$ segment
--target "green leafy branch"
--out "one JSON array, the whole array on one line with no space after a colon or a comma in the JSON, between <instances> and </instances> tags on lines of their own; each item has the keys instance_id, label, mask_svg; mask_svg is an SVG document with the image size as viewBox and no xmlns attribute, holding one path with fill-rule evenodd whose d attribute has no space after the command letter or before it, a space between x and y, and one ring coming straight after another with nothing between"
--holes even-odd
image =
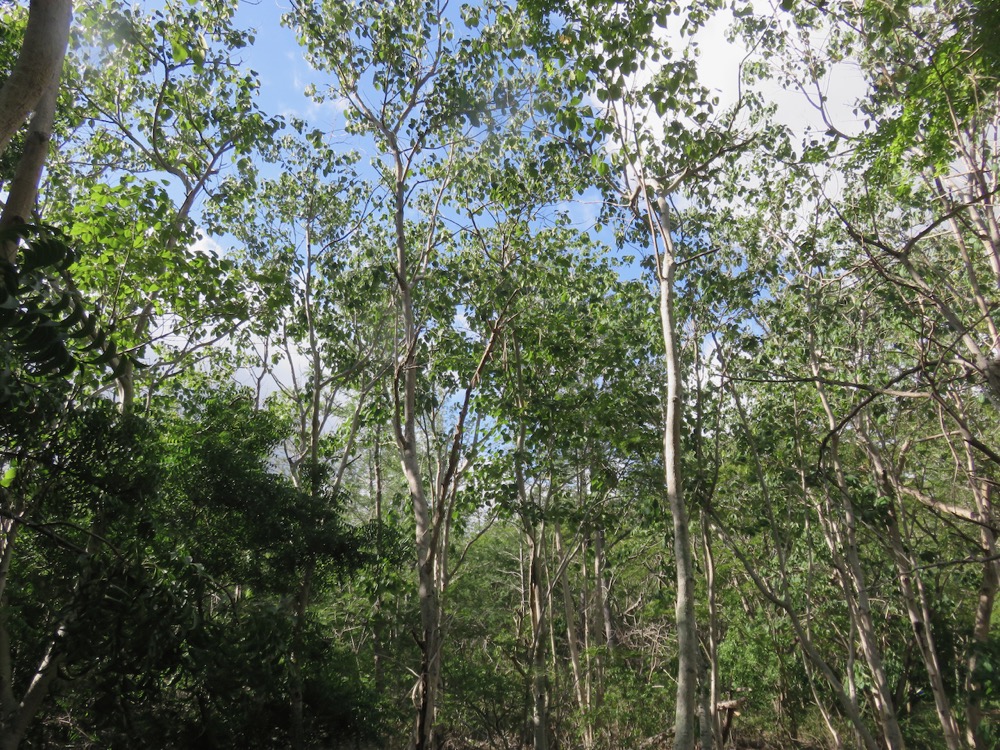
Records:
<instances>
[{"instance_id":1,"label":"green leafy branch","mask_svg":"<svg viewBox=\"0 0 1000 750\"><path fill-rule=\"evenodd\" d=\"M114 343L87 312L85 302L69 280L69 270L78 257L61 233L50 227L22 224L2 230L0 242L14 242L19 244L19 263L0 262L0 336L6 345L4 354L0 356L0 406L12 407L19 399L18 392L25 393L25 380L69 377L72 372L86 365L111 366L111 378L117 378L129 360L118 351ZM59 285L59 277L68 282Z\"/></svg>"}]
</instances>

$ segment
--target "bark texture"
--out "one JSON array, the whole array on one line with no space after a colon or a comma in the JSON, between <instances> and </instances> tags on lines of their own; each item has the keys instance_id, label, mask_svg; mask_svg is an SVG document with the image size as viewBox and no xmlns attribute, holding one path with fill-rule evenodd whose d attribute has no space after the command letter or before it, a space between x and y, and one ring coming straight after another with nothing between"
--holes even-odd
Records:
<instances>
[{"instance_id":1,"label":"bark texture","mask_svg":"<svg viewBox=\"0 0 1000 750\"><path fill-rule=\"evenodd\" d=\"M4 153L12 138L47 91L56 88L67 48L72 8L72 0L31 0L23 44L17 61L11 73L0 90L0 154Z\"/></svg>"}]
</instances>

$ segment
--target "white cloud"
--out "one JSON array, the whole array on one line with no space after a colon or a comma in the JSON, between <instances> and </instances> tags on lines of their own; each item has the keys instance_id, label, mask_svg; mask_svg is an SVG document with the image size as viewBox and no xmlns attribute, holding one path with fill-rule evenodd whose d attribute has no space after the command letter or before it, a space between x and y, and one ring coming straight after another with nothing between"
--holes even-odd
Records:
<instances>
[{"instance_id":1,"label":"white cloud","mask_svg":"<svg viewBox=\"0 0 1000 750\"><path fill-rule=\"evenodd\" d=\"M209 255L218 257L224 254L224 250L221 245L212 238L202 234L188 249L192 254Z\"/></svg>"},{"instance_id":2,"label":"white cloud","mask_svg":"<svg viewBox=\"0 0 1000 750\"><path fill-rule=\"evenodd\" d=\"M851 136L863 130L863 121L853 113L857 100L866 94L866 84L859 68L852 60L828 64L825 74L818 83L804 90L783 86L775 77L753 82L752 87L763 96L764 100L777 106L776 120L797 134L828 131L830 125ZM693 37L682 37L677 20L664 31L664 37L677 54L691 43L698 48L697 66L700 83L719 99L718 111L722 111L736 104L740 93L741 67L749 60L761 61L761 51L749 49L742 38L728 39L728 32L735 22L730 10L717 12ZM827 42L821 30L813 34L808 43L813 50L822 50ZM762 1L756 3L756 12L760 14L785 13ZM649 65L637 78L637 82L648 80L655 70L655 66ZM831 122L827 124L817 106L821 95Z\"/></svg>"}]
</instances>

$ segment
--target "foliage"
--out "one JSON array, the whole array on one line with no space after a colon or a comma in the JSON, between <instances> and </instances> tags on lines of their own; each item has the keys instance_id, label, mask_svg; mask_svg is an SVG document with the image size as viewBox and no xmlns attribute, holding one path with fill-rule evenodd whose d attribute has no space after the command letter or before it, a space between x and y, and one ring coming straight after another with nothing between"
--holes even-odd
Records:
<instances>
[{"instance_id":1,"label":"foliage","mask_svg":"<svg viewBox=\"0 0 1000 750\"><path fill-rule=\"evenodd\" d=\"M704 693L715 747L754 741L797 746L992 747L998 730L997 536L1000 232L996 211L1000 62L995 4L973 0L783 2L773 13L754 3L482 2L295 0L283 20L300 38L315 102L336 104L346 126L270 116L259 105L260 77L240 60L256 41L231 1L138 3L86 0L77 9L36 223L4 230L17 256L0 277L0 747L382 747L601 748L652 746L669 736L679 654L672 513L664 488L665 381L679 385L681 489L687 497ZM725 108L701 76L698 40L724 17L747 49L737 97ZM818 128L796 134L770 100L776 85L812 93ZM861 80L852 120L831 105L828 77L849 66ZM17 56L24 13L5 5L0 43L0 86ZM1 198L26 150L22 131L0 161ZM664 362L662 310L672 315L677 358Z\"/></svg>"}]
</instances>

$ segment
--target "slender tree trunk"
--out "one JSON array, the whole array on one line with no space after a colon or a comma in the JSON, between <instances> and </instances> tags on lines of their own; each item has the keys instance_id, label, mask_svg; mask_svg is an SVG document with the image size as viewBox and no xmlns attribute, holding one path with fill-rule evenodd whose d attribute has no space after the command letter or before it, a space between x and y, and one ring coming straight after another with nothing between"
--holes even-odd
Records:
<instances>
[{"instance_id":1,"label":"slender tree trunk","mask_svg":"<svg viewBox=\"0 0 1000 750\"><path fill-rule=\"evenodd\" d=\"M738 546L729 540L724 528L713 513L709 513L727 545L740 562L760 593L769 601L787 614L804 658L809 660L823 676L834 693L844 714L850 721L858 738L858 744L869 750L878 750L878 744L862 719L853 687L853 669L848 669L848 688L844 685L816 647L810 633L799 612L794 606L789 595L790 586L784 550L784 544L772 506L769 488L761 463L759 450L737 390L730 381L728 386L733 396L734 405L751 447L751 456L763 499L763 503L780 572L780 585L777 592L763 579L756 568ZM853 630L847 646L851 648L854 641Z\"/></svg>"},{"instance_id":2,"label":"slender tree trunk","mask_svg":"<svg viewBox=\"0 0 1000 750\"><path fill-rule=\"evenodd\" d=\"M818 650L806 629L798 612L787 597L787 582L782 575L782 591L781 596L761 577L756 568L741 550L728 539L728 535L720 525L716 522L718 528L729 548L741 563L744 569L760 593L769 601L786 613L803 655L821 672L837 698L844 715L849 719L857 734L861 746L868 750L879 750L879 744L863 721L856 699L848 691Z\"/></svg>"},{"instance_id":3,"label":"slender tree trunk","mask_svg":"<svg viewBox=\"0 0 1000 750\"><path fill-rule=\"evenodd\" d=\"M615 642L610 596L610 587L608 579L605 549L605 532L603 527L598 527L595 531L595 546L594 550L595 556L594 566L603 630L605 649L609 655L613 653Z\"/></svg>"},{"instance_id":4,"label":"slender tree trunk","mask_svg":"<svg viewBox=\"0 0 1000 750\"><path fill-rule=\"evenodd\" d=\"M395 380L396 414L394 422L402 469L408 487L415 525L420 631L416 637L421 660L416 693L417 715L410 746L414 750L429 750L433 747L437 697L440 683L440 663L441 651L435 566L436 538L431 516L431 506L424 487L416 434L416 401L418 366L417 350L419 342L407 255L405 221L406 195L405 170L400 154L396 153L396 180L394 194L396 269L396 278L402 322L402 349L398 360Z\"/></svg>"},{"instance_id":5,"label":"slender tree trunk","mask_svg":"<svg viewBox=\"0 0 1000 750\"><path fill-rule=\"evenodd\" d=\"M583 678L574 603L567 576L566 552L564 552L560 524L555 523L553 533L553 539L556 553L560 561L559 566L559 583L562 595L564 617L566 625L568 647L570 654L570 662L573 678L574 693L579 710L585 721L589 713L589 707L583 685ZM585 743L589 741L589 736L585 731Z\"/></svg>"},{"instance_id":6,"label":"slender tree trunk","mask_svg":"<svg viewBox=\"0 0 1000 750\"><path fill-rule=\"evenodd\" d=\"M529 663L531 667L532 714L531 720L534 750L548 750L548 740L549 736L548 721L547 667L543 645L546 626L545 577L543 573L543 553L544 524L539 524L532 533L526 534L529 545L529 604L531 627L531 646Z\"/></svg>"},{"instance_id":7,"label":"slender tree trunk","mask_svg":"<svg viewBox=\"0 0 1000 750\"><path fill-rule=\"evenodd\" d=\"M982 657L981 650L989 643L993 610L997 591L1000 586L1000 575L997 561L993 559L983 563L983 576L978 593L973 635L973 645L967 666L966 707L967 717L966 744L975 750L989 750L989 745L984 735L982 726L984 717L982 709L983 678L979 673L979 665ZM996 557L996 547L992 532L984 528L982 532L983 546L990 557Z\"/></svg>"},{"instance_id":8,"label":"slender tree trunk","mask_svg":"<svg viewBox=\"0 0 1000 750\"><path fill-rule=\"evenodd\" d=\"M948 750L959 750L962 744L960 728L952 707L941 669L934 637L930 612L922 578L907 550L900 531L900 521L903 517L903 507L896 499L886 523L888 547L896 567L898 581L917 647L927 673L939 721ZM864 428L859 426L858 433L875 470L876 480L880 483L883 494L889 498L896 498L895 485L889 475L887 466Z\"/></svg>"},{"instance_id":9,"label":"slender tree trunk","mask_svg":"<svg viewBox=\"0 0 1000 750\"><path fill-rule=\"evenodd\" d=\"M23 697L11 715L5 718L3 730L0 734L0 750L16 750L19 746L48 693L58 674L59 668L65 658L60 648L66 635L66 624L60 624Z\"/></svg>"},{"instance_id":10,"label":"slender tree trunk","mask_svg":"<svg viewBox=\"0 0 1000 750\"><path fill-rule=\"evenodd\" d=\"M384 659L385 639L384 626L382 620L382 595L381 582L377 582L373 605L373 622L372 626L373 648L373 668L376 694L382 695L385 689ZM375 502L376 538L375 542L377 559L383 560L383 484L380 452L381 426L376 425L375 430L373 457L373 491Z\"/></svg>"},{"instance_id":11,"label":"slender tree trunk","mask_svg":"<svg viewBox=\"0 0 1000 750\"><path fill-rule=\"evenodd\" d=\"M931 627L931 620L923 585L918 572L914 572L912 560L906 552L895 516L899 509L894 509L888 520L887 526L889 546L897 569L897 575L916 643L928 675L938 717L948 750L958 750L961 746L961 733L948 696Z\"/></svg>"},{"instance_id":12,"label":"slender tree trunk","mask_svg":"<svg viewBox=\"0 0 1000 750\"><path fill-rule=\"evenodd\" d=\"M595 581L595 592L596 632L600 634L601 644L596 651L594 683L594 708L591 734L596 737L604 731L607 722L603 722L601 709L604 703L606 662L611 656L613 648L613 635L604 546L605 536L603 527L599 524L594 531L594 560L593 569Z\"/></svg>"},{"instance_id":13,"label":"slender tree trunk","mask_svg":"<svg viewBox=\"0 0 1000 750\"><path fill-rule=\"evenodd\" d=\"M697 705L696 696L699 654L694 602L694 570L689 531L689 521L684 497L681 470L681 420L682 416L680 350L675 313L675 296L674 285L676 269L666 200L659 198L655 220L662 246L658 276L660 291L660 314L666 365L666 398L663 448L665 480L668 506L673 520L673 547L676 569L676 620L678 644L678 668L676 701L674 750L693 750L695 744Z\"/></svg>"},{"instance_id":14,"label":"slender tree trunk","mask_svg":"<svg viewBox=\"0 0 1000 750\"><path fill-rule=\"evenodd\" d=\"M590 545L590 531L585 528L580 530L580 593L578 606L580 626L579 630L582 652L582 682L583 704L587 707L580 719L582 725L583 743L586 750L592 748L594 744L592 716L594 703L593 698L593 657L591 637L592 623L590 599L589 572L587 562L588 552ZM582 510L585 501L580 481L579 503Z\"/></svg>"},{"instance_id":15,"label":"slender tree trunk","mask_svg":"<svg viewBox=\"0 0 1000 750\"><path fill-rule=\"evenodd\" d=\"M988 750L988 743L983 731L984 716L981 705L984 688L980 667L982 652L990 641L994 609L997 592L1000 587L1000 563L997 559L997 550L992 499L995 488L991 482L982 481L982 487L973 487L977 503L977 509L980 522L980 543L984 559L973 628L973 641L967 663L966 694L966 744L974 750ZM970 447L966 442L965 447L968 463L974 468L974 463ZM973 482L978 483L979 479L974 477Z\"/></svg>"},{"instance_id":16,"label":"slender tree trunk","mask_svg":"<svg viewBox=\"0 0 1000 750\"><path fill-rule=\"evenodd\" d=\"M831 717L831 711L820 698L812 665L803 650L799 648L798 650L814 703L820 713L835 750L841 750L844 746L843 740ZM798 462L799 487L803 498L808 497L809 492L807 476L807 466L801 441L796 440L796 454ZM807 580L811 581L814 576L814 569L815 561L811 544L809 547ZM805 626L807 637L812 638L812 632L810 621L813 619L807 609ZM803 537L807 539L811 538L811 522L807 515ZM853 689L848 695L854 701ZM799 416L796 412L796 422L799 423ZM807 591L811 590L811 585L807 585ZM859 739L858 745L862 744Z\"/></svg>"},{"instance_id":17,"label":"slender tree trunk","mask_svg":"<svg viewBox=\"0 0 1000 750\"><path fill-rule=\"evenodd\" d=\"M830 736L833 748L840 750L844 747L842 739L839 732L833 723L830 712L825 704L821 699L816 688L816 682L810 662L801 648L799 651L810 690L814 703L819 711L825 727Z\"/></svg>"},{"instance_id":18,"label":"slender tree trunk","mask_svg":"<svg viewBox=\"0 0 1000 750\"><path fill-rule=\"evenodd\" d=\"M840 459L837 429L838 423L821 379L821 371L814 343L810 340L809 354L811 371L816 380L815 385L831 435L828 452L839 502L839 512L827 513L824 527L827 531L831 554L841 560L840 571L844 577L844 591L856 623L862 652L872 678L872 695L879 715L883 738L888 750L904 750L905 746L897 717L891 690L886 676L871 610L871 604L864 572L860 559L856 535L857 523L850 491ZM834 503L829 503L831 512Z\"/></svg>"},{"instance_id":19,"label":"slender tree trunk","mask_svg":"<svg viewBox=\"0 0 1000 750\"><path fill-rule=\"evenodd\" d=\"M705 577L707 589L708 619L706 630L706 656L708 672L707 689L707 706L710 729L715 747L722 749L725 739L722 734L722 719L717 710L720 698L718 645L719 637L718 609L716 591L716 569L708 517L703 511L701 517L701 530ZM703 731L702 750L709 750L712 744L708 744Z\"/></svg>"},{"instance_id":20,"label":"slender tree trunk","mask_svg":"<svg viewBox=\"0 0 1000 750\"><path fill-rule=\"evenodd\" d=\"M297 599L289 660L290 675L289 684L291 710L292 750L301 750L305 745L304 686L301 658L302 644L302 634L310 600L314 570L314 560L309 560L306 565Z\"/></svg>"},{"instance_id":21,"label":"slender tree trunk","mask_svg":"<svg viewBox=\"0 0 1000 750\"><path fill-rule=\"evenodd\" d=\"M61 71L67 47L72 11L72 0L31 0L28 25L18 62L0 91L0 155L29 112L34 108L27 139L0 220L0 229L27 220L33 210L52 135ZM62 647L72 616L67 616L58 625L25 693L18 703L13 695L8 633L5 621L1 623L3 686L3 713L0 731L0 750L16 750L23 739L55 680L64 657ZM93 532L87 545L87 555L95 554L101 543L105 521L101 512L91 526ZM12 264L16 262L17 244L8 241L0 246L0 259ZM5 540L3 581L5 586L11 560L13 535L9 532ZM78 589L84 582L82 577L77 584Z\"/></svg>"}]
</instances>

